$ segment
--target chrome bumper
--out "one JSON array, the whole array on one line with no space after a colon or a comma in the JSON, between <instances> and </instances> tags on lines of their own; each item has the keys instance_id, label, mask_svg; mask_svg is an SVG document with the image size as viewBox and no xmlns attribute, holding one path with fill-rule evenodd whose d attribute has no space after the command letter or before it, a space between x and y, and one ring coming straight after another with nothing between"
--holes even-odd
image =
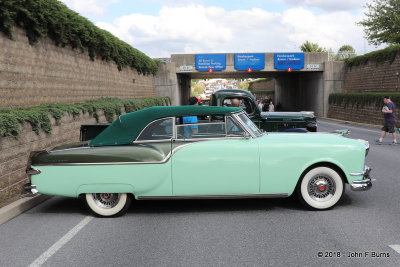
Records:
<instances>
[{"instance_id":1,"label":"chrome bumper","mask_svg":"<svg viewBox=\"0 0 400 267\"><path fill-rule=\"evenodd\" d=\"M24 185L24 188L26 192L23 196L26 197L32 197L38 194L38 190L36 189L36 185L30 184L32 183L28 183Z\"/></svg>"},{"instance_id":2,"label":"chrome bumper","mask_svg":"<svg viewBox=\"0 0 400 267\"><path fill-rule=\"evenodd\" d=\"M370 174L371 168L367 166L365 166L365 168L363 172L361 173L351 173L352 176L359 175L363 175L364 180L356 180L351 184L350 185L352 191L365 191L369 190L372 186L372 179L370 178Z\"/></svg>"}]
</instances>

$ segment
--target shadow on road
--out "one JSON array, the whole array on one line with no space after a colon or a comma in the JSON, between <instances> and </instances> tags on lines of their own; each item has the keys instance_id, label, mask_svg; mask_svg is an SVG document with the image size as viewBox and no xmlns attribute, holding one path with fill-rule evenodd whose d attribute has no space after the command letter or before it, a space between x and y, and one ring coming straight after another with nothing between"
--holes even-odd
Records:
<instances>
[{"instance_id":1,"label":"shadow on road","mask_svg":"<svg viewBox=\"0 0 400 267\"><path fill-rule=\"evenodd\" d=\"M297 198L292 196L288 198L254 199L215 199L193 200L142 200L144 201L133 200L128 212L130 214L172 213L211 212L242 211L271 211L280 209L290 211L309 211L301 205ZM86 215L90 213L83 199L79 199L63 197L54 197L41 205L36 212L41 213L56 213L77 214ZM352 204L351 198L345 194L337 206L342 207L348 206Z\"/></svg>"}]
</instances>

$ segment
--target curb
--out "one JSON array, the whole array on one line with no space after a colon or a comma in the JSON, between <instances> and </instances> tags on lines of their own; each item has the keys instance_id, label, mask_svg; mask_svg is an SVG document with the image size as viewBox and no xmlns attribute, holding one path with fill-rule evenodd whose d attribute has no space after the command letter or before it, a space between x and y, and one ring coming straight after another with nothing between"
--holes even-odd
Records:
<instances>
[{"instance_id":1,"label":"curb","mask_svg":"<svg viewBox=\"0 0 400 267\"><path fill-rule=\"evenodd\" d=\"M32 197L28 197L22 198L4 207L0 208L0 225L12 219L26 211L45 201L50 198L51 198L51 196L45 195L37 195L39 196Z\"/></svg>"}]
</instances>

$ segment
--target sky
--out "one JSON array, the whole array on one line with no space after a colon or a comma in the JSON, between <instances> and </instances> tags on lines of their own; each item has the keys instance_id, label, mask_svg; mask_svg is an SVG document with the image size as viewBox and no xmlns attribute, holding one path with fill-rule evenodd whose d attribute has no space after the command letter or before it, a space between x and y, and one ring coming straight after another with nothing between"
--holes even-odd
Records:
<instances>
[{"instance_id":1,"label":"sky","mask_svg":"<svg viewBox=\"0 0 400 267\"><path fill-rule=\"evenodd\" d=\"M366 4L373 0L212 0L65 0L61 0L71 9L90 20L97 26L110 32L114 35L153 58L168 57L172 54L195 53L235 53L258 52L299 52L301 44L308 41L317 43L321 46L336 52L343 45L352 45L358 55L380 49L369 44L364 37L363 27L355 24L365 18Z\"/></svg>"}]
</instances>

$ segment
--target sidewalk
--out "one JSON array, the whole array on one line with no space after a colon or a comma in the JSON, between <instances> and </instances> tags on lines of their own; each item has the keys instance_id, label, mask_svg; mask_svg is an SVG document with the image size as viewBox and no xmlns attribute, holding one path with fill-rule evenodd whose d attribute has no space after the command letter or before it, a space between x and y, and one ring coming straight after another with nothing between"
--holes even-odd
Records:
<instances>
[{"instance_id":1,"label":"sidewalk","mask_svg":"<svg viewBox=\"0 0 400 267\"><path fill-rule=\"evenodd\" d=\"M51 198L51 196L43 195L37 195L39 196L31 197L26 197L19 199L4 207L0 208L0 225L12 219L26 211L32 208L50 198Z\"/></svg>"}]
</instances>

